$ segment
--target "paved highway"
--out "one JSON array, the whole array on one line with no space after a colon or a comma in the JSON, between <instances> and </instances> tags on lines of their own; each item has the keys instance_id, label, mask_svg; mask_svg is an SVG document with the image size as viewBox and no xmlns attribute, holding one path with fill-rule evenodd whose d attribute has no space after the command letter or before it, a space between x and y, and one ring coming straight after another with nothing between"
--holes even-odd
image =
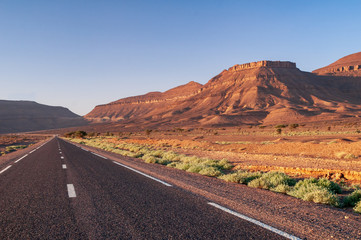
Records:
<instances>
[{"instance_id":1,"label":"paved highway","mask_svg":"<svg viewBox=\"0 0 361 240\"><path fill-rule=\"evenodd\" d=\"M0 239L280 239L293 238L293 236L238 214L215 203L210 203L206 200L169 184L101 156L85 150L57 138L53 138L41 147L13 161L0 169Z\"/></svg>"}]
</instances>

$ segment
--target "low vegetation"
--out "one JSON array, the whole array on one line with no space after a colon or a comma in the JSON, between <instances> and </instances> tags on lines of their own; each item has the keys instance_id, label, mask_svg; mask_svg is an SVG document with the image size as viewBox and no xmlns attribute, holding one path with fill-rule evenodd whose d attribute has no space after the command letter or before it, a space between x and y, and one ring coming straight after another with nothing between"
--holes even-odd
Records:
<instances>
[{"instance_id":1,"label":"low vegetation","mask_svg":"<svg viewBox=\"0 0 361 240\"><path fill-rule=\"evenodd\" d=\"M178 154L174 152L170 151L157 150L147 146L134 144L122 143L112 143L100 140L103 138L94 138L92 139L71 139L76 142L103 149L104 150L120 154L126 156L130 157L139 158L143 160L148 163L156 163L183 170L190 172L198 173L204 175L213 177L218 176L222 174L224 170L230 170L233 166L226 159L220 160L214 160L207 158L202 158L195 156L189 156L182 154Z\"/></svg>"},{"instance_id":2,"label":"low vegetation","mask_svg":"<svg viewBox=\"0 0 361 240\"><path fill-rule=\"evenodd\" d=\"M197 173L211 177L217 177L225 181L248 185L250 187L265 189L289 195L307 201L311 201L317 203L327 204L339 207L353 207L355 212L361 213L361 190L355 187L353 192L342 199L337 195L343 192L339 184L333 181L323 178L318 179L314 178L309 178L301 180L297 180L282 172L273 171L267 172L258 171L254 172L242 170L232 171L233 165L225 159L217 160L195 156L190 156L169 151L159 149L143 144L128 143L114 138L98 137L96 138L71 138L72 141L130 157L142 159L144 162L149 163L159 164L193 173ZM67 136L74 136L79 135L75 133Z\"/></svg>"},{"instance_id":3,"label":"low vegetation","mask_svg":"<svg viewBox=\"0 0 361 240\"><path fill-rule=\"evenodd\" d=\"M11 146L6 146L4 151L2 151L0 152L0 156L9 153L16 151L20 149L23 149L29 146L25 145L13 145Z\"/></svg>"}]
</instances>

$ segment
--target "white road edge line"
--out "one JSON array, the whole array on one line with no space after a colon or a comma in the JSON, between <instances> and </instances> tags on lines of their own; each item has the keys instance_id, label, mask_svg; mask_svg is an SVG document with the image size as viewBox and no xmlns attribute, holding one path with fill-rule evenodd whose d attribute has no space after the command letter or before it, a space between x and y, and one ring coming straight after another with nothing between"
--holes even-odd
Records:
<instances>
[{"instance_id":1,"label":"white road edge line","mask_svg":"<svg viewBox=\"0 0 361 240\"><path fill-rule=\"evenodd\" d=\"M0 175L1 174L7 170L11 167L13 166L11 165L8 166L2 170L0 171Z\"/></svg>"},{"instance_id":2,"label":"white road edge line","mask_svg":"<svg viewBox=\"0 0 361 240\"><path fill-rule=\"evenodd\" d=\"M69 198L75 198L76 196L75 190L73 184L67 184L67 186L68 194Z\"/></svg>"},{"instance_id":3,"label":"white road edge line","mask_svg":"<svg viewBox=\"0 0 361 240\"><path fill-rule=\"evenodd\" d=\"M208 202L209 206L210 205L226 212L242 219L250 222L268 230L280 235L288 239L297 240L301 240L301 239L297 237L282 231L263 223L259 221L241 214L237 212L231 210L222 206L212 202Z\"/></svg>"},{"instance_id":4,"label":"white road edge line","mask_svg":"<svg viewBox=\"0 0 361 240\"><path fill-rule=\"evenodd\" d=\"M27 156L29 155L27 154L24 155L24 156L15 161L16 164L18 162Z\"/></svg>"},{"instance_id":5,"label":"white road edge line","mask_svg":"<svg viewBox=\"0 0 361 240\"><path fill-rule=\"evenodd\" d=\"M165 185L165 186L172 187L172 185L168 183L156 178L146 174L137 170L127 166L123 164L119 163L115 161L112 161L116 164L126 168L135 172L151 179L161 183Z\"/></svg>"},{"instance_id":6,"label":"white road edge line","mask_svg":"<svg viewBox=\"0 0 361 240\"><path fill-rule=\"evenodd\" d=\"M64 169L68 169L67 168L66 164L62 164L62 168Z\"/></svg>"},{"instance_id":7,"label":"white road edge line","mask_svg":"<svg viewBox=\"0 0 361 240\"><path fill-rule=\"evenodd\" d=\"M108 159L107 158L103 156L93 152L91 152L92 154L102 158L104 159Z\"/></svg>"},{"instance_id":8,"label":"white road edge line","mask_svg":"<svg viewBox=\"0 0 361 240\"><path fill-rule=\"evenodd\" d=\"M30 154L36 151L38 149L35 149L30 152L28 153Z\"/></svg>"}]
</instances>

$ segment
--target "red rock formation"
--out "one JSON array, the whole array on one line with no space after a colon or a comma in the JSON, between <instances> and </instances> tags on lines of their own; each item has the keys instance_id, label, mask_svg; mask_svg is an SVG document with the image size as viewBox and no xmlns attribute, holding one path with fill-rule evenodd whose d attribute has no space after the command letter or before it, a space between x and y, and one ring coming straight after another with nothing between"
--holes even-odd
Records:
<instances>
[{"instance_id":1,"label":"red rock formation","mask_svg":"<svg viewBox=\"0 0 361 240\"><path fill-rule=\"evenodd\" d=\"M326 75L347 76L361 76L361 52L353 54L352 54L342 58L331 64L327 66L313 71L313 73L315 73L319 75Z\"/></svg>"},{"instance_id":2,"label":"red rock formation","mask_svg":"<svg viewBox=\"0 0 361 240\"><path fill-rule=\"evenodd\" d=\"M291 62L269 61L260 61L258 62L236 65L220 73L203 86L194 82L175 88L163 93L157 92L139 96L122 99L108 104L98 106L85 117L89 120L97 122L102 121L116 121L120 124L139 124L143 126L192 125L209 125L218 126L263 123L261 124L274 123L305 122L318 120L337 119L361 115L360 104L361 78L349 78L334 76L320 76L311 73L303 72L296 68L296 64Z\"/></svg>"}]
</instances>

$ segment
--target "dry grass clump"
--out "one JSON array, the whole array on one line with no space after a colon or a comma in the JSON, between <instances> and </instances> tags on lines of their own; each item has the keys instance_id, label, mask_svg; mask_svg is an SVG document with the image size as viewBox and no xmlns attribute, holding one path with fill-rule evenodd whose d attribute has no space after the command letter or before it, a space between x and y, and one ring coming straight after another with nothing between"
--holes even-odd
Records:
<instances>
[{"instance_id":1,"label":"dry grass clump","mask_svg":"<svg viewBox=\"0 0 361 240\"><path fill-rule=\"evenodd\" d=\"M346 207L354 207L358 204L357 203L361 201L361 190L356 190L354 191L349 195L344 198L343 202L343 206Z\"/></svg>"},{"instance_id":2,"label":"dry grass clump","mask_svg":"<svg viewBox=\"0 0 361 240\"><path fill-rule=\"evenodd\" d=\"M344 159L354 159L358 158L357 156L351 153L343 152L339 152L335 153L335 155L337 158Z\"/></svg>"},{"instance_id":3,"label":"dry grass clump","mask_svg":"<svg viewBox=\"0 0 361 240\"><path fill-rule=\"evenodd\" d=\"M290 195L302 199L306 201L312 201L316 203L321 203L328 204L336 206L339 206L339 200L336 193L341 193L341 187L336 183L324 178L318 179L312 178L308 178L310 179L305 179L298 182L290 192L287 193Z\"/></svg>"},{"instance_id":4,"label":"dry grass clump","mask_svg":"<svg viewBox=\"0 0 361 240\"><path fill-rule=\"evenodd\" d=\"M354 208L354 211L361 214L361 202L360 200Z\"/></svg>"},{"instance_id":5,"label":"dry grass clump","mask_svg":"<svg viewBox=\"0 0 361 240\"><path fill-rule=\"evenodd\" d=\"M255 179L248 183L248 186L256 188L259 188L268 189L272 191L282 192L287 193L286 189L289 189L290 186L294 186L296 184L296 180L291 178L287 175L285 173L272 171L271 172L265 173L260 177Z\"/></svg>"},{"instance_id":6,"label":"dry grass clump","mask_svg":"<svg viewBox=\"0 0 361 240\"><path fill-rule=\"evenodd\" d=\"M260 172L251 172L240 170L238 171L233 173L225 174L219 177L219 178L228 182L232 182L244 184L247 184L251 181L257 178L261 177L262 173Z\"/></svg>"}]
</instances>

